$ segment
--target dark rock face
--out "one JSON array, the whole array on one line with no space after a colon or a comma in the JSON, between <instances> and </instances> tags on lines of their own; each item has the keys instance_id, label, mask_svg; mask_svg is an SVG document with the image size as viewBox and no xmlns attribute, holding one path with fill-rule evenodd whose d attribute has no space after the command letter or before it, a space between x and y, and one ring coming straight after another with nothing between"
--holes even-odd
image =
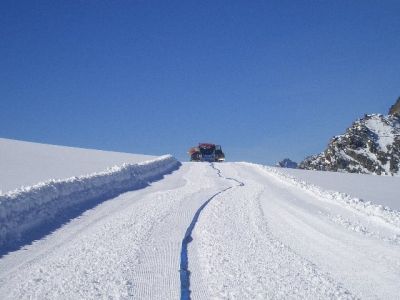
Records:
<instances>
[{"instance_id":1,"label":"dark rock face","mask_svg":"<svg viewBox=\"0 0 400 300\"><path fill-rule=\"evenodd\" d=\"M320 154L311 156L307 158L299 164L299 168L303 169L335 171L357 173L361 173L383 175L391 175L400 174L400 115L395 114L390 116L376 115L368 115L352 124L343 135L335 136L330 142L326 150Z\"/></svg>"},{"instance_id":2,"label":"dark rock face","mask_svg":"<svg viewBox=\"0 0 400 300\"><path fill-rule=\"evenodd\" d=\"M297 168L298 166L299 165L295 162L287 158L285 158L285 159L277 163L278 168L279 167L288 168Z\"/></svg>"},{"instance_id":3,"label":"dark rock face","mask_svg":"<svg viewBox=\"0 0 400 300\"><path fill-rule=\"evenodd\" d=\"M396 103L391 107L389 111L389 115L399 115L400 117L400 97L399 97Z\"/></svg>"}]
</instances>

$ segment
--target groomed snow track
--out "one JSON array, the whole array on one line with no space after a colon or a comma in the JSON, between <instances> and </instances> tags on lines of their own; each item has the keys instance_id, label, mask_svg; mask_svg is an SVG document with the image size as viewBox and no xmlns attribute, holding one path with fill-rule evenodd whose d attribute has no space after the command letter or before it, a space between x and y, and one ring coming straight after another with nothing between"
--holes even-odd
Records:
<instances>
[{"instance_id":1,"label":"groomed snow track","mask_svg":"<svg viewBox=\"0 0 400 300\"><path fill-rule=\"evenodd\" d=\"M185 235L182 241L180 268L181 295L180 300L189 300L191 291L190 290L190 276L188 254L188 244L192 242L192 233L202 211L207 205L211 200L235 186L231 186L226 188L225 188L211 196L211 197L204 202L196 212L189 226L186 231ZM237 183L237 186L244 186L244 183L236 179L232 178L227 178L222 175L220 170L216 167L214 163L210 163L211 167L216 170L219 177L227 180L231 180Z\"/></svg>"},{"instance_id":2,"label":"groomed snow track","mask_svg":"<svg viewBox=\"0 0 400 300\"><path fill-rule=\"evenodd\" d=\"M339 193L328 192L277 172L273 169L246 163L209 164L205 163L183 163L179 169L142 189L125 193L109 201L102 202L47 236L19 251L12 252L0 259L0 298L5 299L188 299L337 299L371 298L392 299L398 297L400 273L399 212L378 207Z\"/></svg>"}]
</instances>

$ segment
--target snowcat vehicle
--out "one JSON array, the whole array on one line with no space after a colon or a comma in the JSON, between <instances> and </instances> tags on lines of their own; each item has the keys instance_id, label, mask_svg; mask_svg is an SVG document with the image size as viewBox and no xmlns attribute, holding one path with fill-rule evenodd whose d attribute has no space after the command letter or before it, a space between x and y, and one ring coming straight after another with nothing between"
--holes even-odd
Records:
<instances>
[{"instance_id":1,"label":"snowcat vehicle","mask_svg":"<svg viewBox=\"0 0 400 300\"><path fill-rule=\"evenodd\" d=\"M212 143L199 143L199 147L193 147L189 149L188 153L190 156L190 160L200 162L198 161L217 162L221 162L225 160L225 156L220 145L210 144Z\"/></svg>"},{"instance_id":2,"label":"snowcat vehicle","mask_svg":"<svg viewBox=\"0 0 400 300\"><path fill-rule=\"evenodd\" d=\"M197 147L193 147L189 149L188 153L190 156L190 161L201 161L201 153L199 148Z\"/></svg>"},{"instance_id":3,"label":"snowcat vehicle","mask_svg":"<svg viewBox=\"0 0 400 300\"><path fill-rule=\"evenodd\" d=\"M225 160L225 156L222 150L222 149L221 145L216 145L215 148L215 161L220 162L226 161Z\"/></svg>"}]
</instances>

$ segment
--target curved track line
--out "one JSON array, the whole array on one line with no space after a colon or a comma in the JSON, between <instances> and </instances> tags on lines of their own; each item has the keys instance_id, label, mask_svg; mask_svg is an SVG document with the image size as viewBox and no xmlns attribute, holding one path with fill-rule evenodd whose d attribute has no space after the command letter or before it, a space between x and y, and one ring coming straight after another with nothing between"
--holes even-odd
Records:
<instances>
[{"instance_id":1,"label":"curved track line","mask_svg":"<svg viewBox=\"0 0 400 300\"><path fill-rule=\"evenodd\" d=\"M189 300L191 292L190 289L190 273L188 266L188 244L193 241L192 234L194 228L202 211L212 199L228 190L233 188L235 186L231 186L218 192L205 201L196 212L190 224L185 233L182 243L180 259L180 269L181 295L180 300ZM210 165L213 169L217 171L217 175L222 178L227 180L231 180L237 182L239 186L244 186L244 183L236 179L232 178L225 177L221 174L221 170L215 167L215 166L212 162Z\"/></svg>"}]
</instances>

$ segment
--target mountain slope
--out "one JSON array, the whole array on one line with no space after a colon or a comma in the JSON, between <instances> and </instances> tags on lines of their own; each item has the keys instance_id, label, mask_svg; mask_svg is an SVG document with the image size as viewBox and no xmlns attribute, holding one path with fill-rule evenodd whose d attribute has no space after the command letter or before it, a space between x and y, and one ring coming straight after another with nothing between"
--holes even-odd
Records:
<instances>
[{"instance_id":1,"label":"mountain slope","mask_svg":"<svg viewBox=\"0 0 400 300\"><path fill-rule=\"evenodd\" d=\"M395 104L390 108L389 113L391 115L400 115L400 97L399 97Z\"/></svg>"},{"instance_id":2,"label":"mountain slope","mask_svg":"<svg viewBox=\"0 0 400 300\"><path fill-rule=\"evenodd\" d=\"M400 167L400 116L396 115L390 115L386 116L377 114L372 114L356 121L346 131L343 135L335 136L330 142L326 150L320 154L309 157L299 164L299 168L313 170L336 171L344 172L383 175L398 175Z\"/></svg>"}]
</instances>

